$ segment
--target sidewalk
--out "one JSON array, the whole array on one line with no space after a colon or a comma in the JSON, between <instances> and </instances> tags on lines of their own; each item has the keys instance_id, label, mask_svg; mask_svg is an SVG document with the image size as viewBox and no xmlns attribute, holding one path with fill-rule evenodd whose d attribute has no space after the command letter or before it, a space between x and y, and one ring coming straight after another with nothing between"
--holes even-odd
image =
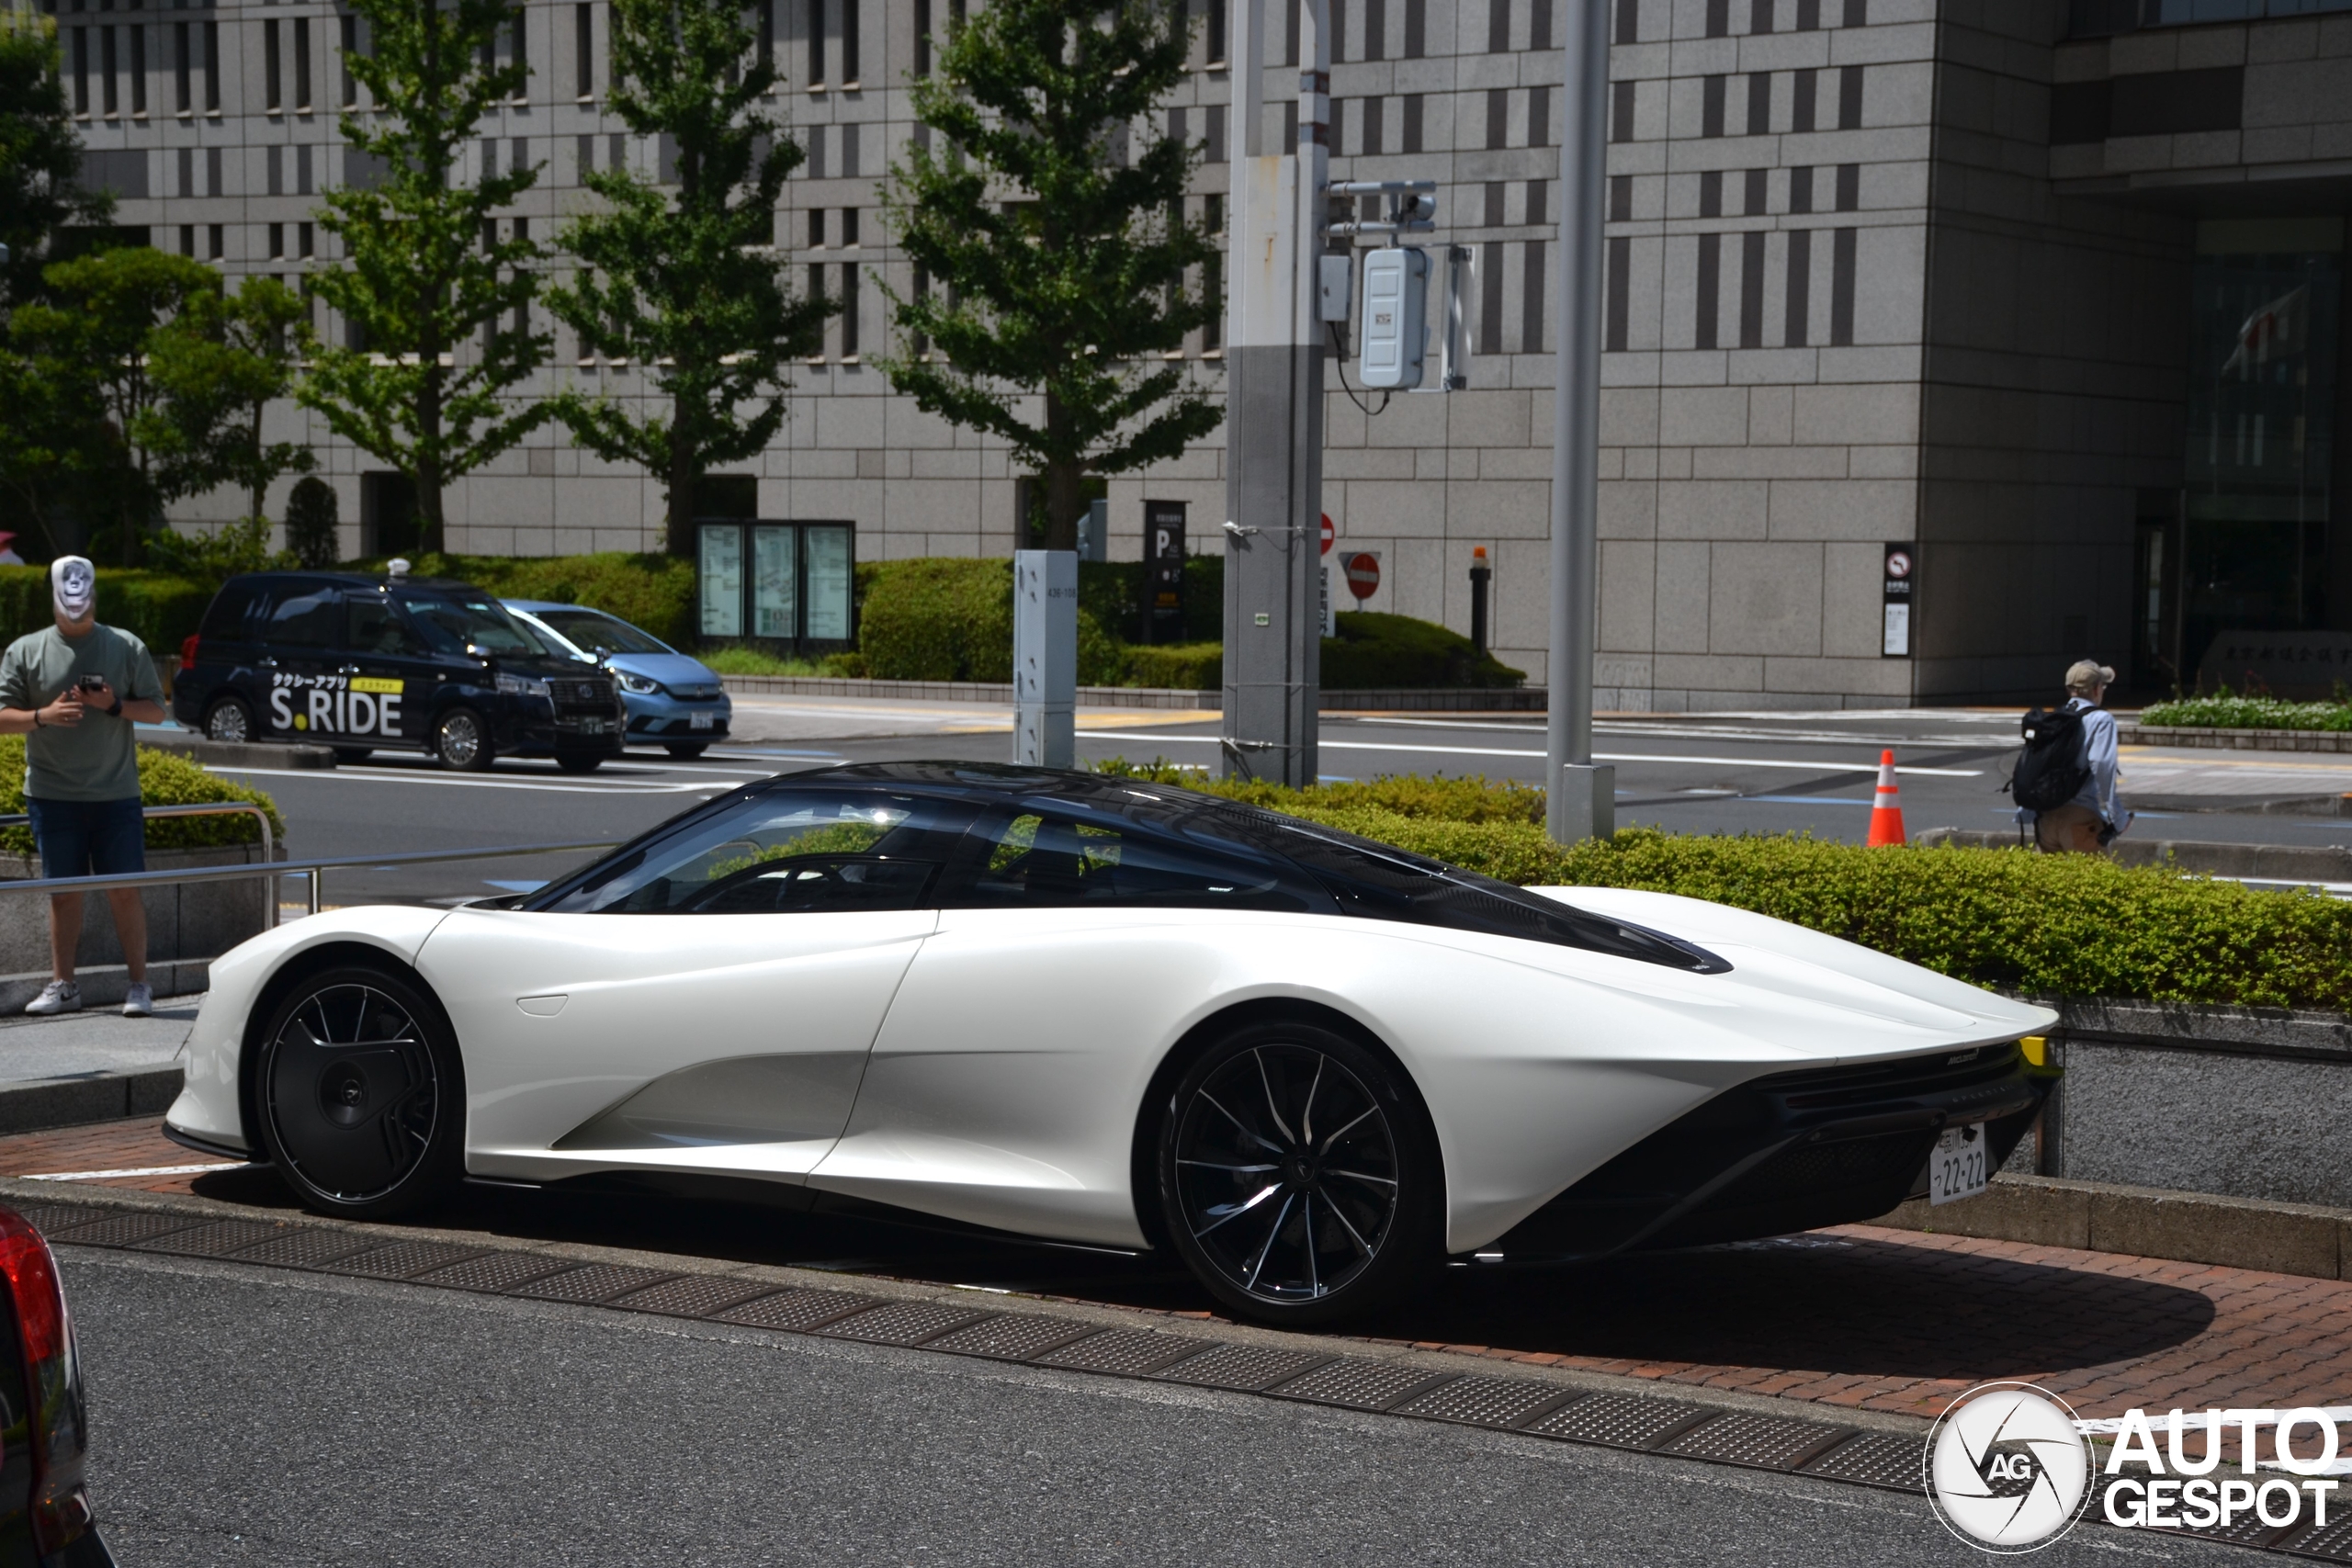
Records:
<instances>
[{"instance_id":1,"label":"sidewalk","mask_svg":"<svg viewBox=\"0 0 2352 1568\"><path fill-rule=\"evenodd\" d=\"M203 996L157 998L154 1015L144 1020L122 1017L118 1004L52 1017L28 1017L21 1014L0 1018L0 1089L27 1081L83 1077L171 1066L191 1026Z\"/></svg>"}]
</instances>

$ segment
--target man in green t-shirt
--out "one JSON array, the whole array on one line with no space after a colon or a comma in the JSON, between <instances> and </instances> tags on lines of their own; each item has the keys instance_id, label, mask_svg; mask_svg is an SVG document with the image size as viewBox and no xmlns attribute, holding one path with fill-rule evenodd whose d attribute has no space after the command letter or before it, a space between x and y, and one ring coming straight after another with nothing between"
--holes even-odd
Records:
<instances>
[{"instance_id":1,"label":"man in green t-shirt","mask_svg":"<svg viewBox=\"0 0 2352 1568\"><path fill-rule=\"evenodd\" d=\"M68 555L53 562L51 570L55 626L17 639L0 657L0 733L27 736L26 800L44 877L130 874L143 870L143 818L133 738L135 722L162 723L165 716L153 660L140 637L96 623L95 569L86 558ZM85 896L74 892L51 897L52 979L26 1010L36 1015L78 1010L83 1003L74 976ZM123 1012L146 1017L153 1005L146 976L146 929L141 892L120 888L107 894L126 962L129 982Z\"/></svg>"}]
</instances>

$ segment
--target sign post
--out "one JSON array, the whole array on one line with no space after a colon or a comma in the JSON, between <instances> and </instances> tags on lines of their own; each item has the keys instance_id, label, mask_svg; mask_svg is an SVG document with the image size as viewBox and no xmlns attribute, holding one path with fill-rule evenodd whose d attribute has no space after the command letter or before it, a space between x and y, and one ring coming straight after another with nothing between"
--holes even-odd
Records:
<instances>
[{"instance_id":1,"label":"sign post","mask_svg":"<svg viewBox=\"0 0 2352 1568\"><path fill-rule=\"evenodd\" d=\"M1883 581L1883 658L1908 658L1912 650L1912 629L1917 554L1917 544L1903 542L1885 545Z\"/></svg>"},{"instance_id":2,"label":"sign post","mask_svg":"<svg viewBox=\"0 0 2352 1568\"><path fill-rule=\"evenodd\" d=\"M1146 600L1143 609L1142 641L1148 645L1183 641L1185 619L1184 578L1188 506L1186 502L1145 501Z\"/></svg>"}]
</instances>

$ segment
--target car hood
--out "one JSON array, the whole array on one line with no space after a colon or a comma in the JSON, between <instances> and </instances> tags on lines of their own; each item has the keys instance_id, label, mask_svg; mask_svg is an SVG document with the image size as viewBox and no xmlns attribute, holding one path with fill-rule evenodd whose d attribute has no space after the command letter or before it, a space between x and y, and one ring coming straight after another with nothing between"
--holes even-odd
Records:
<instances>
[{"instance_id":1,"label":"car hood","mask_svg":"<svg viewBox=\"0 0 2352 1568\"><path fill-rule=\"evenodd\" d=\"M616 670L658 681L666 686L722 686L721 678L697 660L684 654L613 654L606 661Z\"/></svg>"},{"instance_id":2,"label":"car hood","mask_svg":"<svg viewBox=\"0 0 2352 1568\"><path fill-rule=\"evenodd\" d=\"M2059 1015L2049 1009L2016 1000L1853 942L1754 912L1674 895L1614 888L1553 886L1528 890L1591 912L1662 931L1703 947L1731 964L1730 972L1666 987L1682 1001L1706 1000L1738 1010L1742 1032L1821 1062L1840 1062L2015 1038L2052 1028Z\"/></svg>"}]
</instances>

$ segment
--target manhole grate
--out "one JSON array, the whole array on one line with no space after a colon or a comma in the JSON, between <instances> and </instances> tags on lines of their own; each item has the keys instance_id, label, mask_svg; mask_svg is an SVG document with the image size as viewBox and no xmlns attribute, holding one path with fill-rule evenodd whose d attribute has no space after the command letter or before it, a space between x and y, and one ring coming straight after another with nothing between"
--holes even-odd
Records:
<instances>
[{"instance_id":1,"label":"manhole grate","mask_svg":"<svg viewBox=\"0 0 2352 1568\"><path fill-rule=\"evenodd\" d=\"M12 1205L17 1213L46 1235L101 1217L107 1211L79 1205L58 1203L29 1203Z\"/></svg>"},{"instance_id":2,"label":"manhole grate","mask_svg":"<svg viewBox=\"0 0 2352 1568\"><path fill-rule=\"evenodd\" d=\"M927 1342L924 1348L1010 1360L1026 1360L1100 1331L1098 1325L1044 1316L1014 1314L999 1315L946 1333Z\"/></svg>"},{"instance_id":3,"label":"manhole grate","mask_svg":"<svg viewBox=\"0 0 2352 1568\"><path fill-rule=\"evenodd\" d=\"M995 1314L948 1303L924 1301L905 1301L885 1304L829 1324L818 1331L826 1336L886 1345L916 1346L952 1330L975 1325Z\"/></svg>"},{"instance_id":4,"label":"manhole grate","mask_svg":"<svg viewBox=\"0 0 2352 1568\"><path fill-rule=\"evenodd\" d=\"M1728 1463L1778 1470L1794 1469L1853 1435L1852 1428L1757 1414L1734 1413L1718 1416L1664 1444L1661 1452Z\"/></svg>"},{"instance_id":5,"label":"manhole grate","mask_svg":"<svg viewBox=\"0 0 2352 1568\"><path fill-rule=\"evenodd\" d=\"M238 1249L231 1257L241 1262L313 1269L347 1258L379 1245L374 1237L356 1233L300 1226L285 1228L277 1235Z\"/></svg>"},{"instance_id":6,"label":"manhole grate","mask_svg":"<svg viewBox=\"0 0 2352 1568\"><path fill-rule=\"evenodd\" d=\"M1570 1401L1584 1397L1583 1392L1524 1380L1468 1376L1419 1395L1395 1408L1395 1413L1409 1416L1504 1428L1517 1428Z\"/></svg>"},{"instance_id":7,"label":"manhole grate","mask_svg":"<svg viewBox=\"0 0 2352 1568\"><path fill-rule=\"evenodd\" d=\"M1566 1439L1637 1450L1647 1450L1716 1415L1716 1410L1680 1402L1618 1394L1595 1394L1568 1405L1523 1428L1532 1433Z\"/></svg>"},{"instance_id":8,"label":"manhole grate","mask_svg":"<svg viewBox=\"0 0 2352 1568\"><path fill-rule=\"evenodd\" d=\"M186 1216L136 1211L108 1214L67 1226L51 1239L71 1245L115 1247L127 1247L179 1231L190 1229L204 1222Z\"/></svg>"},{"instance_id":9,"label":"manhole grate","mask_svg":"<svg viewBox=\"0 0 2352 1568\"><path fill-rule=\"evenodd\" d=\"M618 1296L651 1286L674 1277L668 1271L650 1268L599 1263L537 1280L514 1288L511 1293L545 1300L602 1304Z\"/></svg>"},{"instance_id":10,"label":"manhole grate","mask_svg":"<svg viewBox=\"0 0 2352 1568\"><path fill-rule=\"evenodd\" d=\"M796 1288L778 1292L710 1315L715 1319L742 1325L804 1333L876 1304L876 1298L842 1292Z\"/></svg>"},{"instance_id":11,"label":"manhole grate","mask_svg":"<svg viewBox=\"0 0 2352 1568\"><path fill-rule=\"evenodd\" d=\"M1118 1375L1145 1375L1197 1354L1210 1342L1142 1330L1114 1329L1092 1335L1034 1359L1035 1363Z\"/></svg>"},{"instance_id":12,"label":"manhole grate","mask_svg":"<svg viewBox=\"0 0 2352 1568\"><path fill-rule=\"evenodd\" d=\"M1153 1375L1164 1380L1246 1392L1257 1392L1294 1378L1333 1359L1318 1353L1245 1345L1221 1345L1165 1368Z\"/></svg>"},{"instance_id":13,"label":"manhole grate","mask_svg":"<svg viewBox=\"0 0 2352 1568\"><path fill-rule=\"evenodd\" d=\"M198 1257L223 1257L286 1233L290 1227L271 1221L227 1220L203 1224L146 1241L130 1244L131 1249Z\"/></svg>"},{"instance_id":14,"label":"manhole grate","mask_svg":"<svg viewBox=\"0 0 2352 1568\"><path fill-rule=\"evenodd\" d=\"M447 1243L418 1240L388 1243L336 1260L324 1267L327 1271L392 1280L409 1280L456 1262L483 1255L485 1248Z\"/></svg>"},{"instance_id":15,"label":"manhole grate","mask_svg":"<svg viewBox=\"0 0 2352 1568\"><path fill-rule=\"evenodd\" d=\"M605 1303L629 1310L690 1317L703 1317L717 1314L756 1297L777 1293L778 1287L774 1283L720 1275L684 1275L623 1295Z\"/></svg>"},{"instance_id":16,"label":"manhole grate","mask_svg":"<svg viewBox=\"0 0 2352 1568\"><path fill-rule=\"evenodd\" d=\"M515 1252L493 1252L435 1269L414 1278L418 1283L481 1292L506 1292L525 1283L579 1267L569 1260L535 1254Z\"/></svg>"},{"instance_id":17,"label":"manhole grate","mask_svg":"<svg viewBox=\"0 0 2352 1568\"><path fill-rule=\"evenodd\" d=\"M1888 1489L1917 1493L1923 1490L1924 1438L1899 1433L1864 1432L1835 1447L1801 1466L1806 1474Z\"/></svg>"},{"instance_id":18,"label":"manhole grate","mask_svg":"<svg viewBox=\"0 0 2352 1568\"><path fill-rule=\"evenodd\" d=\"M1267 1391L1277 1396L1367 1410L1387 1410L1456 1379L1460 1374L1432 1372L1424 1367L1388 1361L1351 1359L1330 1362Z\"/></svg>"}]
</instances>

